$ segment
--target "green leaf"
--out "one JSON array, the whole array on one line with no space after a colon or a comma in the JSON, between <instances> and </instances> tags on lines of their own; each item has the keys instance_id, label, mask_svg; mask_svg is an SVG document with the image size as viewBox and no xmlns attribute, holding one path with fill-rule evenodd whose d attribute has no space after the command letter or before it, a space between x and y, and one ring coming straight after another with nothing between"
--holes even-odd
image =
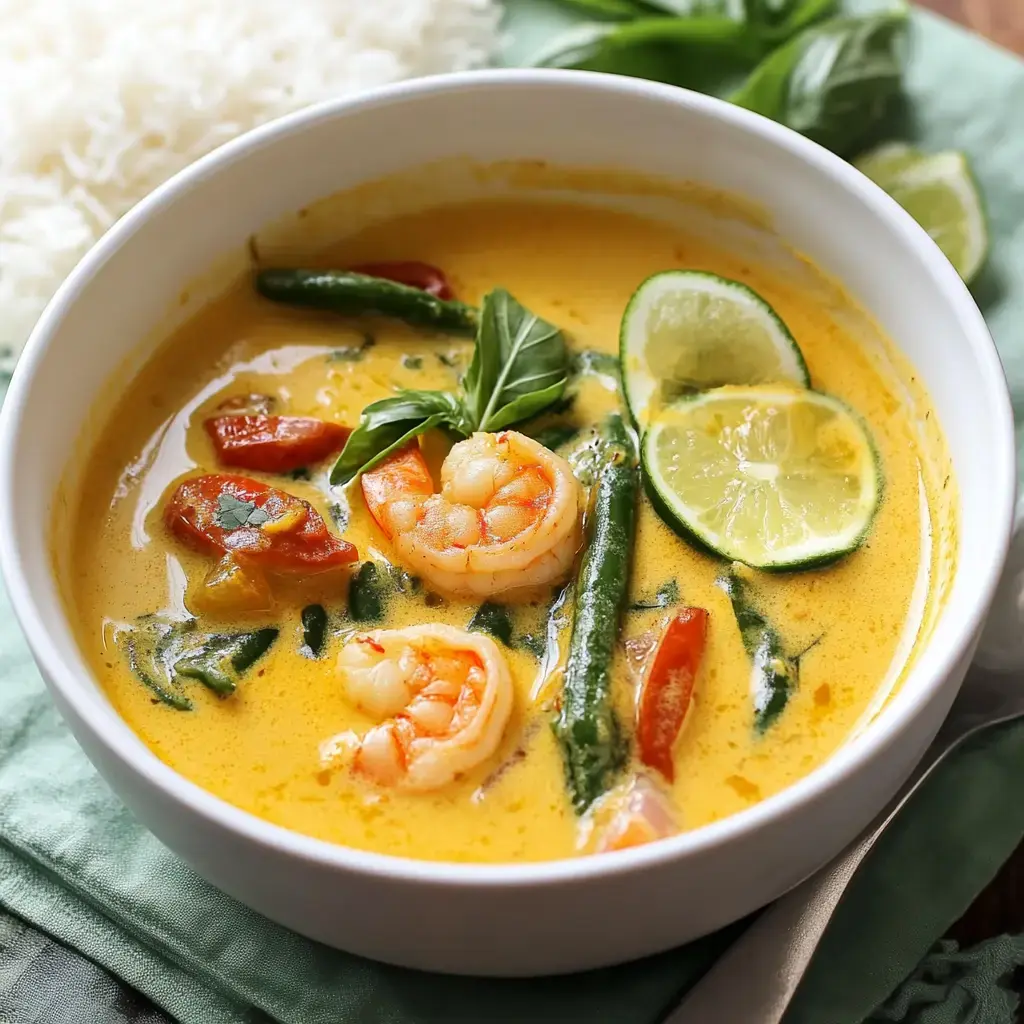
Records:
<instances>
[{"instance_id":1,"label":"green leaf","mask_svg":"<svg viewBox=\"0 0 1024 1024\"><path fill-rule=\"evenodd\" d=\"M376 339L373 334L366 332L359 346L344 346L334 350L327 357L327 362L362 362L368 350L376 345Z\"/></svg>"},{"instance_id":2,"label":"green leaf","mask_svg":"<svg viewBox=\"0 0 1024 1024\"><path fill-rule=\"evenodd\" d=\"M900 10L859 18L836 18L805 30L769 56L731 98L736 103L788 126L841 155L854 154L879 126L902 87L904 47L907 31L907 12Z\"/></svg>"},{"instance_id":3,"label":"green leaf","mask_svg":"<svg viewBox=\"0 0 1024 1024\"><path fill-rule=\"evenodd\" d=\"M778 12L774 16L766 11L762 21L762 34L778 43L783 42L804 29L836 14L840 6L837 0L797 0L779 5L772 5L766 1L761 5L767 9L774 9Z\"/></svg>"},{"instance_id":4,"label":"green leaf","mask_svg":"<svg viewBox=\"0 0 1024 1024\"><path fill-rule=\"evenodd\" d=\"M780 636L774 625L756 609L749 596L747 584L732 570L716 580L716 584L729 596L744 647L751 662L751 686L754 708L754 729L761 735L775 722L785 709L799 682L799 660L785 656Z\"/></svg>"},{"instance_id":5,"label":"green leaf","mask_svg":"<svg viewBox=\"0 0 1024 1024\"><path fill-rule=\"evenodd\" d=\"M585 11L596 16L620 19L630 19L642 16L648 12L643 4L632 0L562 0L562 2L577 9Z\"/></svg>"},{"instance_id":6,"label":"green leaf","mask_svg":"<svg viewBox=\"0 0 1024 1024\"><path fill-rule=\"evenodd\" d=\"M581 69L649 79L722 96L735 88L766 52L766 45L744 21L716 14L683 18L657 16L626 22L591 22L574 26L552 39L529 63L544 67Z\"/></svg>"},{"instance_id":7,"label":"green leaf","mask_svg":"<svg viewBox=\"0 0 1024 1024\"><path fill-rule=\"evenodd\" d=\"M279 629L272 627L226 634L210 634L196 630L196 620L168 621L157 616L140 616L135 625L120 627L115 631L115 643L124 649L131 671L145 685L154 692L159 700L179 710L191 710L192 702L182 694L182 684L189 679L198 680L221 697L233 693L241 676L268 650L278 637Z\"/></svg>"},{"instance_id":8,"label":"green leaf","mask_svg":"<svg viewBox=\"0 0 1024 1024\"><path fill-rule=\"evenodd\" d=\"M265 653L277 638L279 631L275 628L269 627L260 630L230 634L214 634L195 637L193 643L185 646L192 648L174 658L170 666L171 674L175 679L190 678L197 679L220 696L226 696L234 692L239 677Z\"/></svg>"},{"instance_id":9,"label":"green leaf","mask_svg":"<svg viewBox=\"0 0 1024 1024\"><path fill-rule=\"evenodd\" d=\"M681 597L679 585L676 579L670 578L657 589L653 595L648 594L640 597L637 601L630 605L630 610L649 610L666 608L679 603Z\"/></svg>"},{"instance_id":10,"label":"green leaf","mask_svg":"<svg viewBox=\"0 0 1024 1024\"><path fill-rule=\"evenodd\" d=\"M301 621L303 632L303 644L299 652L309 658L314 659L319 658L323 651L326 641L326 634L328 619L325 609L319 604L312 604L303 608L301 612Z\"/></svg>"},{"instance_id":11,"label":"green leaf","mask_svg":"<svg viewBox=\"0 0 1024 1024\"><path fill-rule=\"evenodd\" d=\"M468 624L468 630L487 633L508 647L512 646L513 625L509 610L504 606L487 601L480 605L478 609Z\"/></svg>"},{"instance_id":12,"label":"green leaf","mask_svg":"<svg viewBox=\"0 0 1024 1024\"><path fill-rule=\"evenodd\" d=\"M391 584L390 580L382 574L377 565L372 561L365 561L350 581L348 601L348 612L350 620L361 623L379 622L384 619L387 599Z\"/></svg>"},{"instance_id":13,"label":"green leaf","mask_svg":"<svg viewBox=\"0 0 1024 1024\"><path fill-rule=\"evenodd\" d=\"M491 432L538 413L562 395L567 382L568 357L564 339L560 330L524 308L504 289L496 289L484 297L473 359L465 378L466 406L476 430Z\"/></svg>"},{"instance_id":14,"label":"green leaf","mask_svg":"<svg viewBox=\"0 0 1024 1024\"><path fill-rule=\"evenodd\" d=\"M460 399L448 392L403 390L393 397L369 405L361 413L359 425L349 437L331 471L330 480L331 485L344 485L359 474L375 465L389 454L428 430L443 425L463 437L472 433L473 425Z\"/></svg>"},{"instance_id":15,"label":"green leaf","mask_svg":"<svg viewBox=\"0 0 1024 1024\"><path fill-rule=\"evenodd\" d=\"M223 491L218 497L218 510L215 516L215 522L221 529L232 530L247 526L259 526L268 521L270 517L262 508L258 508L253 501L242 501L232 494Z\"/></svg>"}]
</instances>

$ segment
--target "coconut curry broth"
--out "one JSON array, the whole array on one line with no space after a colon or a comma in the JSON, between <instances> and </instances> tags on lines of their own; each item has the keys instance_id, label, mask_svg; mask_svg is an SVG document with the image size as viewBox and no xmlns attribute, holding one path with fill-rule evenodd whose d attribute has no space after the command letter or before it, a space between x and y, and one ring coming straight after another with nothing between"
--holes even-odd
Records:
<instances>
[{"instance_id":1,"label":"coconut curry broth","mask_svg":"<svg viewBox=\"0 0 1024 1024\"><path fill-rule=\"evenodd\" d=\"M560 753L549 723L561 675L544 676L539 659L551 593L514 609L513 649L502 648L514 678L515 706L496 755L440 790L410 794L367 785L348 771L322 768L319 744L346 728L362 733L372 722L345 700L335 666L344 633L355 628L345 615L349 568L275 586L276 610L228 625L277 624L279 639L226 700L195 683L188 690L195 709L185 714L158 702L136 679L113 641L116 625L159 610L182 616L214 559L196 554L167 534L162 507L183 475L219 471L203 422L226 398L258 392L274 395L280 411L354 425L363 407L400 387L453 390L470 357L471 342L420 332L393 321L352 321L270 305L244 283L229 291L180 329L134 381L92 453L76 529L73 602L84 647L117 710L166 764L228 801L282 826L345 845L422 858L487 861L557 858L580 850L579 821L567 797ZM414 257L444 268L458 296L470 303L500 284L540 316L563 328L572 349L615 353L622 309L640 281L666 267L699 268L746 282L774 306L802 346L815 387L845 399L871 426L885 475L885 495L866 545L828 569L795 574L745 574L792 652L802 652L799 687L776 724L761 737L751 727L750 667L726 593L714 584L723 564L681 541L642 498L632 566L630 603L644 604L673 579L684 602L710 611L707 646L684 729L675 746L673 798L680 828L693 828L738 811L792 783L828 757L856 727L882 685L891 685L908 656L903 633L922 558L921 470L915 436L898 399L863 350L797 284L661 224L585 207L495 203L421 213L362 233L330 256L333 265ZM359 559L398 559L368 514L357 482L342 490L328 485L329 458L304 479L250 473L309 501L359 551ZM387 600L385 627L433 622L465 627L479 602L437 599L422 589ZM618 403L613 380L600 374L581 377L572 416L583 425L595 422ZM304 656L300 608L317 600L329 611L328 646L320 660ZM615 698L624 722L633 722L636 684L621 646L614 673ZM630 609L623 615L622 638L635 637L663 622L666 610ZM436 432L423 441L435 471L448 443Z\"/></svg>"}]
</instances>

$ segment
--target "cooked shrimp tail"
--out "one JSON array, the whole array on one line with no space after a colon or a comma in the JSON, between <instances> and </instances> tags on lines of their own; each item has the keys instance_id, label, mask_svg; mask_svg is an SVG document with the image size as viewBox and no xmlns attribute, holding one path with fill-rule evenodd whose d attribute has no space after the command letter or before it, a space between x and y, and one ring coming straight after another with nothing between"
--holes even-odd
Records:
<instances>
[{"instance_id":1,"label":"cooked shrimp tail","mask_svg":"<svg viewBox=\"0 0 1024 1024\"><path fill-rule=\"evenodd\" d=\"M423 457L415 441L361 476L362 491L371 515L394 546L398 559L436 590L455 596L486 598L558 583L567 578L580 543L581 494L579 484L567 462L535 441L512 430L495 434L479 433L453 446L441 469L441 493L437 493Z\"/></svg>"},{"instance_id":2,"label":"cooked shrimp tail","mask_svg":"<svg viewBox=\"0 0 1024 1024\"><path fill-rule=\"evenodd\" d=\"M381 787L420 791L439 789L488 759L497 751L513 707L513 682L504 656L490 637L446 625L434 624L400 629L375 631L355 636L343 648L337 663L348 700L378 722L359 737L351 731L326 742L320 752L327 767L347 759L355 771Z\"/></svg>"}]
</instances>

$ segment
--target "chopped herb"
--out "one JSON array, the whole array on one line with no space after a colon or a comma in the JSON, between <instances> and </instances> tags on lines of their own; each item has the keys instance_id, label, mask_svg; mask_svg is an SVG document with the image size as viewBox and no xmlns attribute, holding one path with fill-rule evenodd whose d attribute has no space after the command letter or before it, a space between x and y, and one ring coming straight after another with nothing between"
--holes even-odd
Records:
<instances>
[{"instance_id":1,"label":"chopped herb","mask_svg":"<svg viewBox=\"0 0 1024 1024\"><path fill-rule=\"evenodd\" d=\"M461 365L462 359L456 354L450 353L436 352L435 356L442 365L449 368L457 368Z\"/></svg>"},{"instance_id":2,"label":"chopped herb","mask_svg":"<svg viewBox=\"0 0 1024 1024\"><path fill-rule=\"evenodd\" d=\"M546 650L547 642L546 637L535 633L524 633L519 636L517 640L517 645L531 654L538 660L542 658Z\"/></svg>"},{"instance_id":3,"label":"chopped herb","mask_svg":"<svg viewBox=\"0 0 1024 1024\"><path fill-rule=\"evenodd\" d=\"M371 561L365 561L350 582L348 609L350 619L356 622L378 622L383 620L385 612L385 589L387 584L382 578L377 565Z\"/></svg>"},{"instance_id":4,"label":"chopped herb","mask_svg":"<svg viewBox=\"0 0 1024 1024\"><path fill-rule=\"evenodd\" d=\"M630 610L647 610L664 608L680 603L680 587L673 577L661 585L655 592L653 596L643 596L630 605Z\"/></svg>"},{"instance_id":5,"label":"chopped herb","mask_svg":"<svg viewBox=\"0 0 1024 1024\"><path fill-rule=\"evenodd\" d=\"M751 662L751 689L754 707L754 728L759 735L764 734L783 712L799 683L799 659L785 656L781 639L774 625L754 607L749 597L748 586L735 571L729 571L717 580L716 584L729 596L745 650Z\"/></svg>"},{"instance_id":6,"label":"chopped herb","mask_svg":"<svg viewBox=\"0 0 1024 1024\"><path fill-rule=\"evenodd\" d=\"M347 529L350 519L350 511L347 502L338 501L330 503L328 510L331 517L339 531L343 531Z\"/></svg>"},{"instance_id":7,"label":"chopped herb","mask_svg":"<svg viewBox=\"0 0 1024 1024\"><path fill-rule=\"evenodd\" d=\"M407 369L416 370L422 369L423 365L423 359L421 356L403 355L401 361L403 367Z\"/></svg>"},{"instance_id":8,"label":"chopped herb","mask_svg":"<svg viewBox=\"0 0 1024 1024\"><path fill-rule=\"evenodd\" d=\"M508 647L512 647L512 635L513 629L511 617L508 608L488 601L481 604L468 625L469 630L489 634Z\"/></svg>"},{"instance_id":9,"label":"chopped herb","mask_svg":"<svg viewBox=\"0 0 1024 1024\"><path fill-rule=\"evenodd\" d=\"M262 508L258 508L253 501L242 501L229 492L222 492L218 497L218 510L215 516L215 523L224 530L232 530L247 526L259 526L268 521L270 517Z\"/></svg>"},{"instance_id":10,"label":"chopped herb","mask_svg":"<svg viewBox=\"0 0 1024 1024\"><path fill-rule=\"evenodd\" d=\"M408 594L419 594L422 584L419 578L410 574L401 568L390 563L386 563L386 570L394 587L399 593Z\"/></svg>"},{"instance_id":11,"label":"chopped herb","mask_svg":"<svg viewBox=\"0 0 1024 1024\"><path fill-rule=\"evenodd\" d=\"M377 344L375 336L369 333L364 333L362 341L358 346L346 346L333 350L327 358L329 362L341 361L348 362L358 362L363 360L368 350Z\"/></svg>"},{"instance_id":12,"label":"chopped herb","mask_svg":"<svg viewBox=\"0 0 1024 1024\"><path fill-rule=\"evenodd\" d=\"M304 643L300 649L300 653L307 658L316 659L322 655L326 641L327 613L321 604L311 604L302 609L301 616Z\"/></svg>"}]
</instances>

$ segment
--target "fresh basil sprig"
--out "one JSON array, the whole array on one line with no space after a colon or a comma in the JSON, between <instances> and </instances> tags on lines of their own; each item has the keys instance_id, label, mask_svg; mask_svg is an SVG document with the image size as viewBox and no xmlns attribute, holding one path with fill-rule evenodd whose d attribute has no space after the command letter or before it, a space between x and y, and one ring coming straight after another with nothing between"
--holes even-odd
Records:
<instances>
[{"instance_id":1,"label":"fresh basil sprig","mask_svg":"<svg viewBox=\"0 0 1024 1024\"><path fill-rule=\"evenodd\" d=\"M492 432L535 415L560 397L565 389L568 371L566 346L560 330L524 308L505 289L495 289L486 296L482 305L474 355L464 381L466 407L476 430Z\"/></svg>"},{"instance_id":2,"label":"fresh basil sprig","mask_svg":"<svg viewBox=\"0 0 1024 1024\"><path fill-rule=\"evenodd\" d=\"M840 155L853 156L880 124L901 89L908 22L906 11L901 9L871 16L835 18L803 31L764 60L731 99L735 103L777 121L805 135Z\"/></svg>"},{"instance_id":3,"label":"fresh basil sprig","mask_svg":"<svg viewBox=\"0 0 1024 1024\"><path fill-rule=\"evenodd\" d=\"M578 68L663 81L716 95L726 95L771 51L799 31L837 12L838 0L568 0L600 20L576 24L547 42L529 63L539 66L558 68Z\"/></svg>"},{"instance_id":4,"label":"fresh basil sprig","mask_svg":"<svg viewBox=\"0 0 1024 1024\"><path fill-rule=\"evenodd\" d=\"M331 471L330 480L333 485L343 485L422 433L440 426L463 438L478 430L492 432L531 417L558 400L565 391L569 369L568 352L560 330L530 312L503 289L497 289L486 295L481 305L473 358L463 383L464 393L458 396L447 392L406 390L366 407Z\"/></svg>"},{"instance_id":5,"label":"fresh basil sprig","mask_svg":"<svg viewBox=\"0 0 1024 1024\"><path fill-rule=\"evenodd\" d=\"M473 431L473 424L460 398L447 392L416 390L402 390L392 397L371 404L362 411L358 427L349 437L330 474L331 485L344 485L364 470L371 468L392 452L426 431L438 427L445 427L464 437Z\"/></svg>"}]
</instances>

